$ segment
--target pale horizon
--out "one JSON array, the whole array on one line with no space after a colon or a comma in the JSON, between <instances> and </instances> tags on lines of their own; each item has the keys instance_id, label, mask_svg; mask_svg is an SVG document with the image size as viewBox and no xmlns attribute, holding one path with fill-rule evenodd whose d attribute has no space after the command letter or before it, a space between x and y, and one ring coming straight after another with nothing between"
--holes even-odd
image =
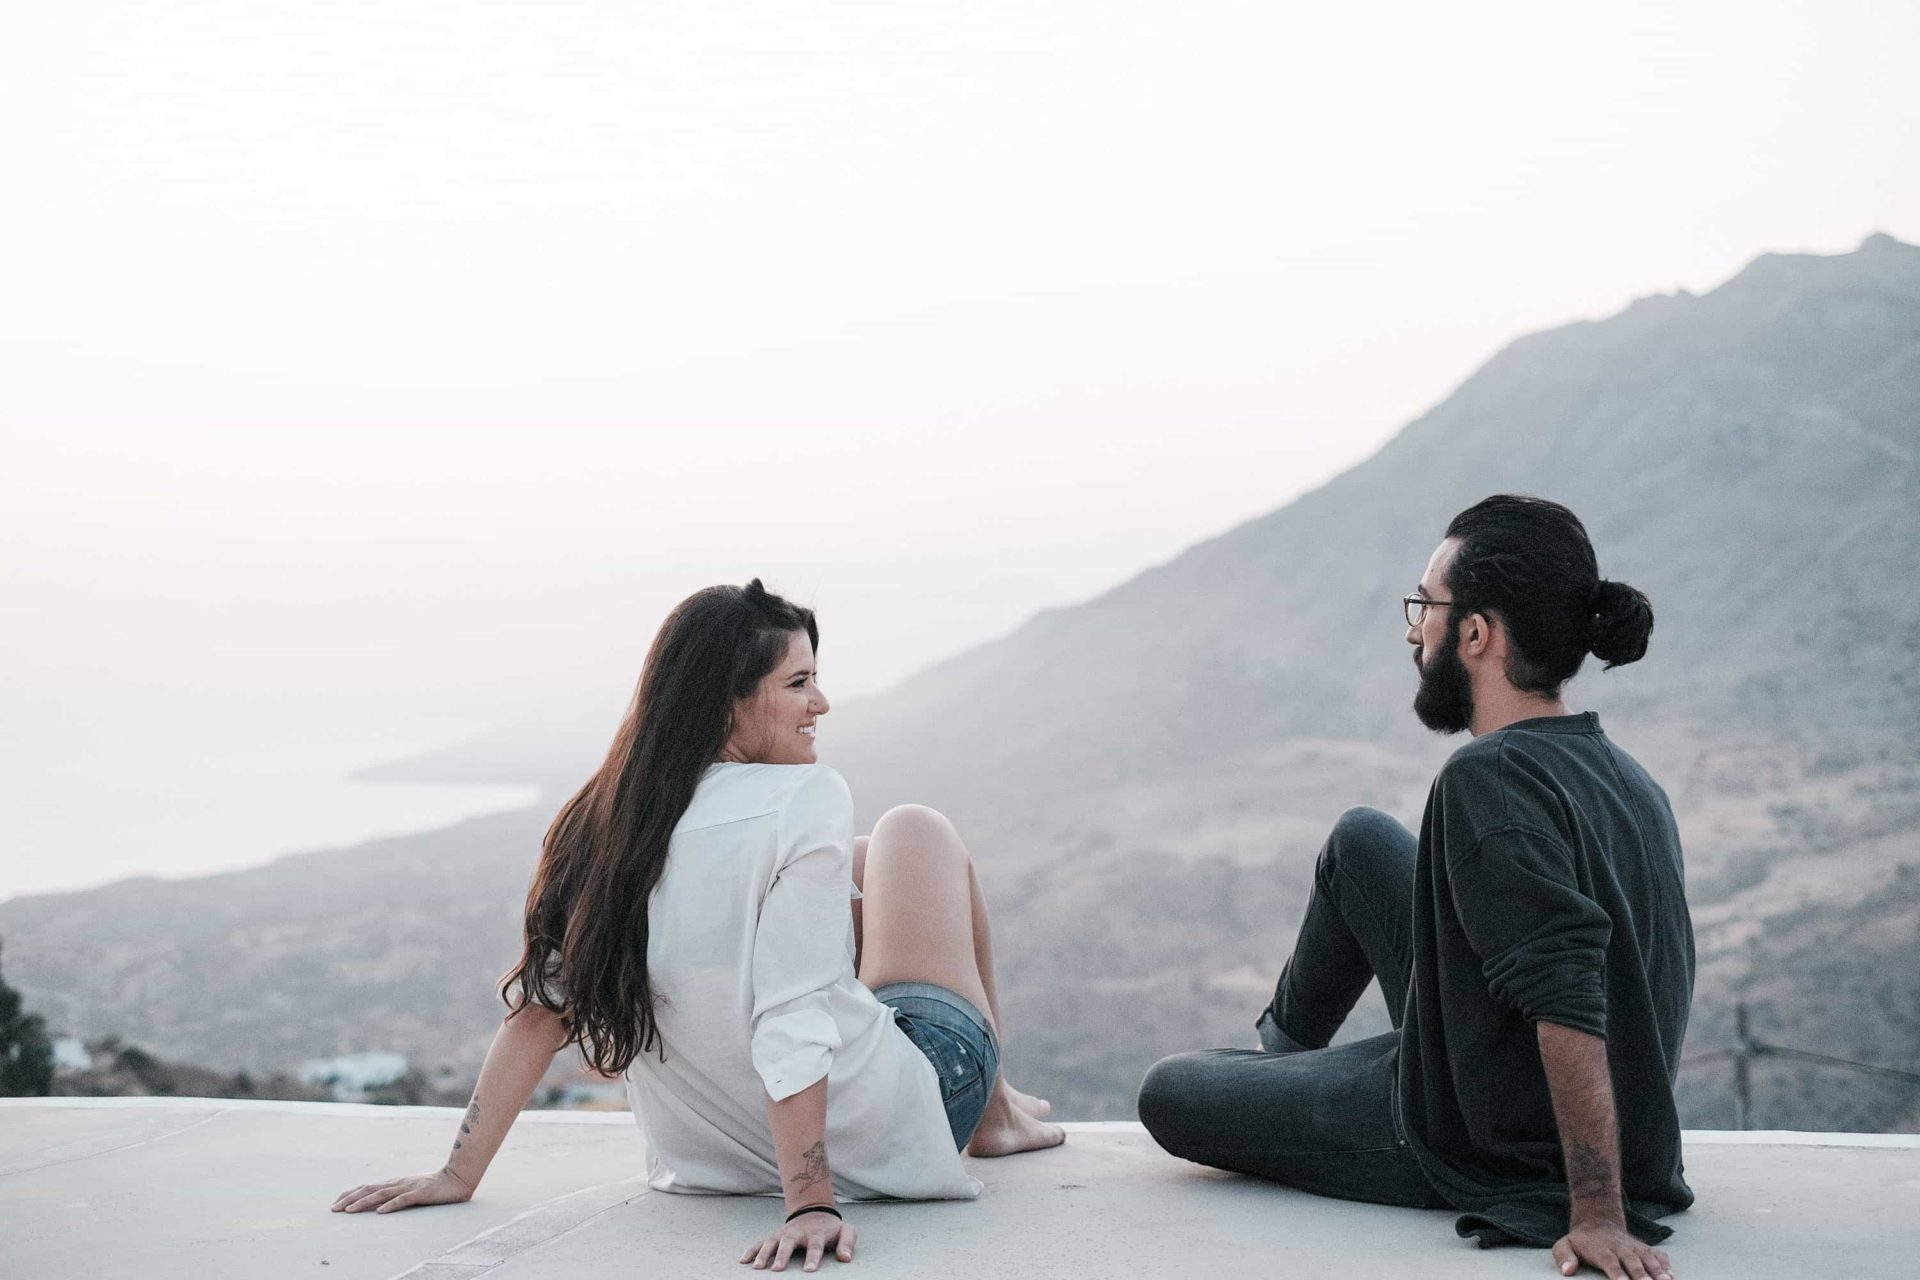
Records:
<instances>
[{"instance_id":1,"label":"pale horizon","mask_svg":"<svg viewBox=\"0 0 1920 1280\"><path fill-rule=\"evenodd\" d=\"M822 611L824 683L836 698L865 697L1047 609L1079 602L1316 486L1368 456L1511 339L1679 289L1706 293L1762 252L1848 252L1875 230L1920 242L1920 90L1905 63L1920 40L1920 14L1855 3L1808 13L1730 5L1616 7L1602 21L1515 4L1474 12L1281 14L1237 5L973 6L964 11L628 10L425 1L276 10L213 0L182 10L109 3L0 9L0 155L16 189L0 218L0 777L0 899L140 874L195 875L500 807L511 795L342 791L346 772L560 705L605 705L611 728L658 618L692 588L756 576Z\"/></svg>"}]
</instances>

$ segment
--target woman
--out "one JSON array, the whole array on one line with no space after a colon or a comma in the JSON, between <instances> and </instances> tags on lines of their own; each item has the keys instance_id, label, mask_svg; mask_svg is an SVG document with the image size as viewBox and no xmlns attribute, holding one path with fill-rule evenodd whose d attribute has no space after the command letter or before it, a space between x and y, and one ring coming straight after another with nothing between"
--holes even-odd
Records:
<instances>
[{"instance_id":1,"label":"woman","mask_svg":"<svg viewBox=\"0 0 1920 1280\"><path fill-rule=\"evenodd\" d=\"M958 1155L999 1156L1061 1142L1045 1103L1010 1088L1000 1075L997 1001L986 907L965 846L942 815L917 805L890 810L867 838L854 839L851 797L837 773L816 763L815 726L830 707L817 682L815 617L754 583L705 589L682 602L665 622L648 655L636 695L604 763L554 819L527 897L524 955L500 986L509 1011L491 1046L447 1163L439 1172L355 1187L333 1202L336 1212L387 1211L469 1199L512 1122L560 1047L577 1043L591 1066L624 1076L647 1143L650 1185L659 1190L784 1195L786 1220L739 1259L780 1270L797 1250L811 1272L828 1249L850 1262L857 1233L840 1215L839 1198L967 1198L979 1193Z\"/></svg>"}]
</instances>

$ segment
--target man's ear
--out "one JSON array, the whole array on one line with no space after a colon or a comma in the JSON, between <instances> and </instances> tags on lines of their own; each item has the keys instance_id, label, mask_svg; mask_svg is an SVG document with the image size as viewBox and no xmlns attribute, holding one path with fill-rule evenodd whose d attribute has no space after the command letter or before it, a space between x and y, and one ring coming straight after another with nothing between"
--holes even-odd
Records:
<instances>
[{"instance_id":1,"label":"man's ear","mask_svg":"<svg viewBox=\"0 0 1920 1280\"><path fill-rule=\"evenodd\" d=\"M1493 621L1488 614L1476 612L1470 614L1462 622L1463 633L1460 640L1460 650L1468 656L1479 657L1488 652L1494 641Z\"/></svg>"}]
</instances>

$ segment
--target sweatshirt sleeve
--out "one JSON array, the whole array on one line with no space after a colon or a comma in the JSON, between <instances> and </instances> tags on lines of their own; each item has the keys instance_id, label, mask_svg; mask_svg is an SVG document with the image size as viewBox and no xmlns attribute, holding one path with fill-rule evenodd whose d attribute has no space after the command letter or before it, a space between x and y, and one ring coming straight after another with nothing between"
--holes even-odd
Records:
<instances>
[{"instance_id":1,"label":"sweatshirt sleeve","mask_svg":"<svg viewBox=\"0 0 1920 1280\"><path fill-rule=\"evenodd\" d=\"M1510 827L1488 833L1447 869L1454 909L1472 950L1481 960L1490 994L1532 1021L1553 1023L1605 1038L1607 1033L1604 967L1612 923L1603 909L1579 889L1572 856L1558 837L1532 828Z\"/></svg>"},{"instance_id":2,"label":"sweatshirt sleeve","mask_svg":"<svg viewBox=\"0 0 1920 1280\"><path fill-rule=\"evenodd\" d=\"M770 1097L776 1102L799 1092L825 1077L842 1040L829 1003L833 986L851 975L853 951L850 899L853 841L852 801L845 783L829 768L814 765L781 812L777 865L756 926L752 964L753 1003L750 1057Z\"/></svg>"}]
</instances>

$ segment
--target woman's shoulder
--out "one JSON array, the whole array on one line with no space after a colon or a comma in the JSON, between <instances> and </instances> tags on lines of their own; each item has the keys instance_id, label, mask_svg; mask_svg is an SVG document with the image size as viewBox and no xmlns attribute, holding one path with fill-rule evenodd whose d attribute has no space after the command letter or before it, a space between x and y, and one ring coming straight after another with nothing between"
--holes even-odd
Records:
<instances>
[{"instance_id":1,"label":"woman's shoulder","mask_svg":"<svg viewBox=\"0 0 1920 1280\"><path fill-rule=\"evenodd\" d=\"M780 803L781 826L790 831L817 828L837 829L843 826L851 830L853 806L850 790L842 777L828 765L818 763L796 766L772 766L790 771L790 775L784 782Z\"/></svg>"},{"instance_id":2,"label":"woman's shoulder","mask_svg":"<svg viewBox=\"0 0 1920 1280\"><path fill-rule=\"evenodd\" d=\"M845 810L850 814L852 803L850 790L842 777L829 766L818 762L800 765L719 763L710 767L703 778L691 810L722 821L764 814L815 813Z\"/></svg>"},{"instance_id":3,"label":"woman's shoulder","mask_svg":"<svg viewBox=\"0 0 1920 1280\"><path fill-rule=\"evenodd\" d=\"M829 765L819 762L802 765L773 767L792 770L796 776L793 785L792 795L798 797L803 796L816 799L842 800L851 804L850 788L841 775Z\"/></svg>"}]
</instances>

